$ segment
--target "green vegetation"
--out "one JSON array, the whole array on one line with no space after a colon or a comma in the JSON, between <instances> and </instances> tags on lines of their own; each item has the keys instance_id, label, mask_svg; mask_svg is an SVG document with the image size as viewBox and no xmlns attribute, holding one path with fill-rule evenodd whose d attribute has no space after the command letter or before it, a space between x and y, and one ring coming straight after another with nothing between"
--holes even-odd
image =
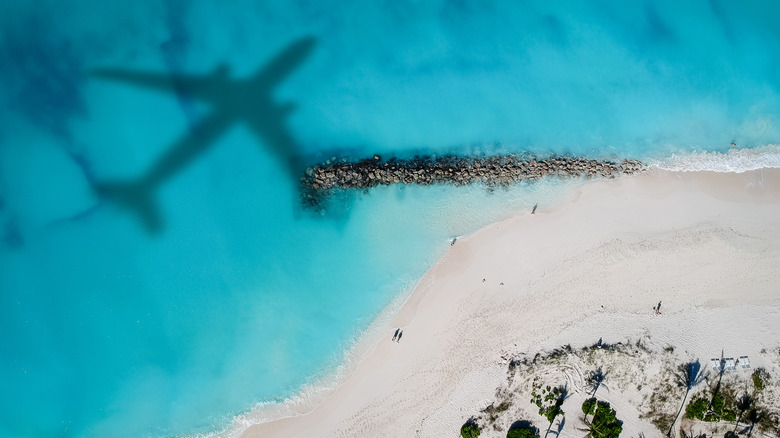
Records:
<instances>
[{"instance_id":1,"label":"green vegetation","mask_svg":"<svg viewBox=\"0 0 780 438\"><path fill-rule=\"evenodd\" d=\"M711 403L711 407L712 411L719 414L723 411L724 405L724 401L723 396L719 393L718 393L713 396Z\"/></svg>"},{"instance_id":2,"label":"green vegetation","mask_svg":"<svg viewBox=\"0 0 780 438\"><path fill-rule=\"evenodd\" d=\"M539 410L539 414L543 416L550 422L545 437L552 426L552 424L557 416L565 414L561 407L568 395L568 390L566 386L562 386L551 388L549 385L542 389L536 378L534 379L531 403L536 405Z\"/></svg>"},{"instance_id":3,"label":"green vegetation","mask_svg":"<svg viewBox=\"0 0 780 438\"><path fill-rule=\"evenodd\" d=\"M537 428L532 426L530 423L524 422L521 426L517 426L510 429L507 434L507 438L539 438L539 433Z\"/></svg>"},{"instance_id":4,"label":"green vegetation","mask_svg":"<svg viewBox=\"0 0 780 438\"><path fill-rule=\"evenodd\" d=\"M461 428L460 434L464 438L476 438L480 436L481 430L477 424L475 423L473 419L469 419Z\"/></svg>"},{"instance_id":5,"label":"green vegetation","mask_svg":"<svg viewBox=\"0 0 780 438\"><path fill-rule=\"evenodd\" d=\"M542 410L540 410L540 414L546 417L551 424L557 416L563 414L561 407L563 400L558 400L555 404Z\"/></svg>"},{"instance_id":6,"label":"green vegetation","mask_svg":"<svg viewBox=\"0 0 780 438\"><path fill-rule=\"evenodd\" d=\"M728 434L729 438L767 436L780 437L780 413L774 403L774 393L778 380L761 368L742 374L717 374L707 379L707 372L698 361L677 365L670 356L674 349L667 348L660 364L662 372L651 380L645 379L637 383L637 391L648 392L639 408L640 417L651 422L663 433L686 438L704 438ZM565 386L555 386L564 380L556 372L563 361L558 360L565 354L574 354L581 368L590 367L590 371L583 375L585 385L581 404L584 420L577 426L587 438L618 438L622 433L622 422L608 403L598 401L598 389L607 374L601 367L610 356L619 354L637 364L648 360L645 356L639 357L633 341L627 347L618 344L607 349L584 348L581 353L569 353L567 348L547 355L540 353L514 360L509 365L508 388L498 390L492 402L474 419L480 426L465 424L460 433L464 437L484 436L480 432L496 434L510 438L549 438L553 426L563 429L564 423L562 406L568 394ZM505 429L512 412L518 412L531 407L517 401L519 397L531 402L545 419L538 428L523 427L517 421L510 430ZM624 371L626 364L617 363L606 368L618 389L628 383ZM544 421L549 422L546 434L541 433ZM571 429L570 422L566 421L567 430ZM527 388L530 378L534 382ZM680 422L683 416L689 421ZM708 426L701 422L710 422Z\"/></svg>"},{"instance_id":7,"label":"green vegetation","mask_svg":"<svg viewBox=\"0 0 780 438\"><path fill-rule=\"evenodd\" d=\"M583 402L582 406L582 410L586 417L589 415L593 414L596 407L597 402L595 397L593 397Z\"/></svg>"},{"instance_id":8,"label":"green vegetation","mask_svg":"<svg viewBox=\"0 0 780 438\"><path fill-rule=\"evenodd\" d=\"M694 419L710 422L724 421L733 422L737 421L737 412L740 406L736 406L737 402L727 392L724 396L723 392L718 392L710 399L700 396L691 401L687 407L685 413L685 418Z\"/></svg>"},{"instance_id":9,"label":"green vegetation","mask_svg":"<svg viewBox=\"0 0 780 438\"><path fill-rule=\"evenodd\" d=\"M561 407L567 394L566 388L560 387L551 388L550 386L546 386L546 388L541 389L541 392L537 393L537 390L541 388L540 386L534 386L531 403L535 404L539 410L539 414L547 418L551 424L556 416L563 414Z\"/></svg>"},{"instance_id":10,"label":"green vegetation","mask_svg":"<svg viewBox=\"0 0 780 438\"><path fill-rule=\"evenodd\" d=\"M754 387L757 392L761 392L766 386L768 382L770 377L768 372L763 368L757 368L752 374L752 379Z\"/></svg>"},{"instance_id":11,"label":"green vegetation","mask_svg":"<svg viewBox=\"0 0 780 438\"><path fill-rule=\"evenodd\" d=\"M710 411L705 414L704 420L710 422L714 422L719 421L723 411L724 407L724 401L722 396L720 393L716 393L712 398L710 407Z\"/></svg>"},{"instance_id":12,"label":"green vegetation","mask_svg":"<svg viewBox=\"0 0 780 438\"><path fill-rule=\"evenodd\" d=\"M707 399L702 397L697 397L689 403L686 409L685 414L685 418L690 419L698 419L702 420L707 410L709 403Z\"/></svg>"},{"instance_id":13,"label":"green vegetation","mask_svg":"<svg viewBox=\"0 0 780 438\"><path fill-rule=\"evenodd\" d=\"M618 438L622 430L622 421L618 420L616 416L616 411L610 407L609 402L599 401L592 421L588 426L589 430L589 435L594 438Z\"/></svg>"}]
</instances>

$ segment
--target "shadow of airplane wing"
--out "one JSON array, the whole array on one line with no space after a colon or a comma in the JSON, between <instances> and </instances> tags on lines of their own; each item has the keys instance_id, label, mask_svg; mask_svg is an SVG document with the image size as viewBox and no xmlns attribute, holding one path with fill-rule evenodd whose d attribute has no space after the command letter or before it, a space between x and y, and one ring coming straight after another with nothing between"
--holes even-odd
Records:
<instances>
[{"instance_id":1,"label":"shadow of airplane wing","mask_svg":"<svg viewBox=\"0 0 780 438\"><path fill-rule=\"evenodd\" d=\"M220 112L214 112L200 121L192 130L184 135L137 180L117 181L97 181L93 186L94 191L102 198L112 200L135 214L147 230L152 233L160 232L163 224L162 218L154 199L157 188L164 182L187 166L197 158L227 130L235 121L233 115Z\"/></svg>"},{"instance_id":2,"label":"shadow of airplane wing","mask_svg":"<svg viewBox=\"0 0 780 438\"><path fill-rule=\"evenodd\" d=\"M186 75L176 75L175 77L165 74L117 69L99 69L93 71L92 75L96 77L113 81L126 83L135 86L160 92L171 93L175 93L177 84L186 93L199 97L198 90L210 90L214 85L215 77L207 75L198 76Z\"/></svg>"},{"instance_id":3,"label":"shadow of airplane wing","mask_svg":"<svg viewBox=\"0 0 780 438\"><path fill-rule=\"evenodd\" d=\"M264 68L257 73L253 80L257 84L262 84L263 87L270 89L286 77L304 61L315 46L316 39L313 37L305 37L294 42L267 63Z\"/></svg>"},{"instance_id":4,"label":"shadow of airplane wing","mask_svg":"<svg viewBox=\"0 0 780 438\"><path fill-rule=\"evenodd\" d=\"M191 132L186 133L160 157L157 161L145 174L145 181L152 186L156 186L167 180L174 174L179 172L197 158L224 133L236 121L234 115L226 112L215 111L196 123Z\"/></svg>"}]
</instances>

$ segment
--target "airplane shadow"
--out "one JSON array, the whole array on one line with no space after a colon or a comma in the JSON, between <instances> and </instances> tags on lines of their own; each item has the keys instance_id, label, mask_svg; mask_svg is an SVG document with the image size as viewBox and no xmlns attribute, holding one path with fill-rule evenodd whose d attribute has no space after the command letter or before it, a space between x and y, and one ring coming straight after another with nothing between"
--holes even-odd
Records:
<instances>
[{"instance_id":1,"label":"airplane shadow","mask_svg":"<svg viewBox=\"0 0 780 438\"><path fill-rule=\"evenodd\" d=\"M101 69L93 71L92 75L97 78L125 83L137 87L175 95L183 94L190 99L206 102L212 108L193 127L167 149L139 178L130 180L105 180L92 182L93 189L100 198L114 202L131 211L150 234L157 234L164 228L164 222L161 212L154 200L156 190L163 184L198 158L226 132L234 125L243 123L255 134L264 150L272 155L277 163L282 166L295 182L299 179L305 167L300 154L300 149L286 126L286 118L294 108L293 102L276 102L273 95L275 87L300 66L313 50L316 40L311 36L292 42L252 76L242 79L231 78L226 67L220 66L210 75L177 75L116 69Z\"/></svg>"}]
</instances>

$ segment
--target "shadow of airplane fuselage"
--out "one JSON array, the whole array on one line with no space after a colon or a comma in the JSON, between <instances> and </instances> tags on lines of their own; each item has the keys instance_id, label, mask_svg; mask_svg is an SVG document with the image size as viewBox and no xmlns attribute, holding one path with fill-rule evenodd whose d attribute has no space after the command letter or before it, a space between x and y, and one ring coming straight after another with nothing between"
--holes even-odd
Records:
<instances>
[{"instance_id":1,"label":"shadow of airplane fuselage","mask_svg":"<svg viewBox=\"0 0 780 438\"><path fill-rule=\"evenodd\" d=\"M246 79L231 79L225 67L219 67L212 75L198 76L171 76L163 74L113 69L95 70L94 76L167 93L175 93L174 84L190 98L200 100L209 104L212 110L200 119L191 130L176 141L139 179L126 181L109 181L95 182L93 188L101 198L113 200L135 213L150 232L157 232L161 230L163 222L153 198L157 187L196 159L225 132L233 125L242 122L259 138L262 145L290 175L294 179L300 176L303 166L299 158L297 145L285 125L286 117L295 106L291 103L279 103L274 100L272 94L275 87L306 59L314 47L315 38L307 37L294 42L276 56L254 75Z\"/></svg>"}]
</instances>

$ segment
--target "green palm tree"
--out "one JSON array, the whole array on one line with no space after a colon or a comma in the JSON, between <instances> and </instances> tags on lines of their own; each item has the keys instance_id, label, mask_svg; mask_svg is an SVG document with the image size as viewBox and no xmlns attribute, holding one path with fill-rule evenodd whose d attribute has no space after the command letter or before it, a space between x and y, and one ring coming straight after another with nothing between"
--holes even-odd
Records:
<instances>
[{"instance_id":1,"label":"green palm tree","mask_svg":"<svg viewBox=\"0 0 780 438\"><path fill-rule=\"evenodd\" d=\"M548 428L545 434L545 438L547 437L551 428L555 418L560 415L563 415L564 413L561 407L566 398L568 398L568 390L567 385L562 385L554 389L556 396L553 405L547 408L543 414L545 415L549 422Z\"/></svg>"},{"instance_id":2,"label":"green palm tree","mask_svg":"<svg viewBox=\"0 0 780 438\"><path fill-rule=\"evenodd\" d=\"M585 424L586 428L580 430L587 433L586 437L591 438L617 438L622 431L622 421L617 419L615 410L611 408L610 403L603 401L598 401L596 405L592 422L588 423L587 421L583 420Z\"/></svg>"},{"instance_id":3,"label":"green palm tree","mask_svg":"<svg viewBox=\"0 0 780 438\"><path fill-rule=\"evenodd\" d=\"M597 405L596 412L594 415L593 420L589 425L589 431L588 436L595 438L618 438L618 437L622 431L622 422L616 416L616 411L612 408L608 402L600 401Z\"/></svg>"},{"instance_id":4,"label":"green palm tree","mask_svg":"<svg viewBox=\"0 0 780 438\"><path fill-rule=\"evenodd\" d=\"M596 370L590 371L588 376L586 379L586 386L592 389L591 398L595 408L595 395L605 379L606 375L603 371L601 367ZM584 411L584 421L587 425L587 418L590 412ZM582 406L585 408L585 405Z\"/></svg>"},{"instance_id":5,"label":"green palm tree","mask_svg":"<svg viewBox=\"0 0 780 438\"><path fill-rule=\"evenodd\" d=\"M591 398L587 400L583 403L582 408L584 414L583 421L587 427L589 424L587 418L589 414L595 413L597 403L597 399L595 397L591 397Z\"/></svg>"}]
</instances>

